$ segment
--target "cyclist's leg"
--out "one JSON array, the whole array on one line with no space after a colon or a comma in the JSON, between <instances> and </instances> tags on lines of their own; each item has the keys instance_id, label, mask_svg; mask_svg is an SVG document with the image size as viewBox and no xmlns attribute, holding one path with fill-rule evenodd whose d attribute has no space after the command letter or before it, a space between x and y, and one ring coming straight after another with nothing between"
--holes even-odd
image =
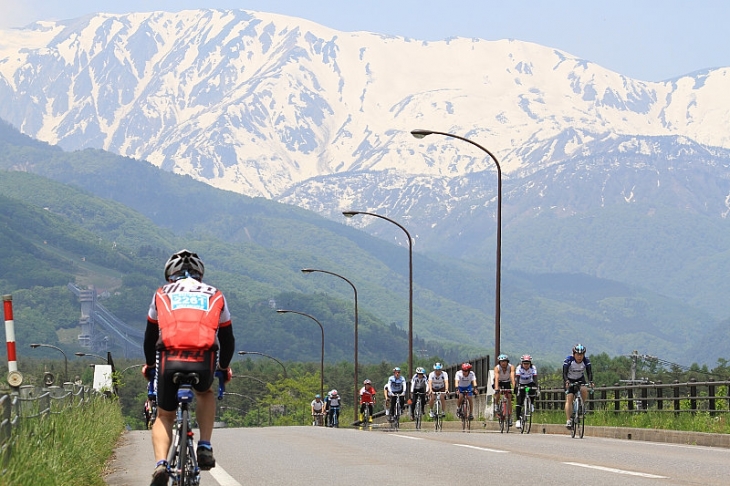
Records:
<instances>
[{"instance_id":1,"label":"cyclist's leg","mask_svg":"<svg viewBox=\"0 0 730 486\"><path fill-rule=\"evenodd\" d=\"M467 398L468 400L469 407L468 416L469 414L468 419L471 420L473 419L473 412L474 408L473 404L473 400L474 392L470 391Z\"/></svg>"},{"instance_id":2,"label":"cyclist's leg","mask_svg":"<svg viewBox=\"0 0 730 486\"><path fill-rule=\"evenodd\" d=\"M572 412L572 407L574 396L573 384L571 383L566 390L565 414L566 416L566 426L570 426L571 422Z\"/></svg>"}]
</instances>

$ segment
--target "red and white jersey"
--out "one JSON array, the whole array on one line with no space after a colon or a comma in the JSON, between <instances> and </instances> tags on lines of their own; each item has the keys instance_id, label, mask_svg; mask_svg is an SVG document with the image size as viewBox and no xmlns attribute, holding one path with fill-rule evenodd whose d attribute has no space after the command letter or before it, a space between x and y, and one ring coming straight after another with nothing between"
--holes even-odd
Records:
<instances>
[{"instance_id":1,"label":"red and white jersey","mask_svg":"<svg viewBox=\"0 0 730 486\"><path fill-rule=\"evenodd\" d=\"M363 386L359 392L360 399L360 403L374 403L375 399L376 390L371 386Z\"/></svg>"},{"instance_id":2,"label":"red and white jersey","mask_svg":"<svg viewBox=\"0 0 730 486\"><path fill-rule=\"evenodd\" d=\"M155 293L148 312L148 319L159 326L160 334L157 344L157 349L196 350L204 350L217 349L217 332L219 328L231 325L231 316L224 296L218 289L191 278L185 278L162 286Z\"/></svg>"}]
</instances>

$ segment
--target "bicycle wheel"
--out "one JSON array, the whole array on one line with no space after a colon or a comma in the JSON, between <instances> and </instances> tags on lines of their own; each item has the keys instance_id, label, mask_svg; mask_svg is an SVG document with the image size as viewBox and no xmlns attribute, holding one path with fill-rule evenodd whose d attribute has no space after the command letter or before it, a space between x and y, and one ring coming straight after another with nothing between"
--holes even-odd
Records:
<instances>
[{"instance_id":1,"label":"bicycle wheel","mask_svg":"<svg viewBox=\"0 0 730 486\"><path fill-rule=\"evenodd\" d=\"M443 420L441 408L440 399L439 397L436 398L435 409L435 429L436 431L440 431L442 430Z\"/></svg>"},{"instance_id":2,"label":"bicycle wheel","mask_svg":"<svg viewBox=\"0 0 730 486\"><path fill-rule=\"evenodd\" d=\"M188 452L187 448L188 426L188 410L183 408L181 415L181 423L179 429L180 433L178 437L179 439L177 446L179 448L178 457L178 461L176 469L179 474L179 480L178 484L183 485L187 485L190 478L188 467Z\"/></svg>"},{"instance_id":3,"label":"bicycle wheel","mask_svg":"<svg viewBox=\"0 0 730 486\"><path fill-rule=\"evenodd\" d=\"M522 433L529 434L531 429L532 415L532 403L528 394L525 399L523 411L522 428Z\"/></svg>"},{"instance_id":4,"label":"bicycle wheel","mask_svg":"<svg viewBox=\"0 0 730 486\"><path fill-rule=\"evenodd\" d=\"M467 400L465 408L466 414L464 415L468 418L466 418L466 428L467 432L470 432L472 419L471 418L472 414L472 410L470 405L468 401Z\"/></svg>"},{"instance_id":5,"label":"bicycle wheel","mask_svg":"<svg viewBox=\"0 0 730 486\"><path fill-rule=\"evenodd\" d=\"M574 438L578 429L580 420L578 411L581 406L581 399L578 390L575 397L573 404L572 422L571 431L571 437Z\"/></svg>"},{"instance_id":6,"label":"bicycle wheel","mask_svg":"<svg viewBox=\"0 0 730 486\"><path fill-rule=\"evenodd\" d=\"M363 419L363 421L361 425L366 426L368 426L370 422L370 407L366 405L364 408Z\"/></svg>"},{"instance_id":7,"label":"bicycle wheel","mask_svg":"<svg viewBox=\"0 0 730 486\"><path fill-rule=\"evenodd\" d=\"M499 425L500 429L500 433L504 433L505 423L507 419L506 414L506 400L502 397L499 404L497 413L498 415Z\"/></svg>"},{"instance_id":8,"label":"bicycle wheel","mask_svg":"<svg viewBox=\"0 0 730 486\"><path fill-rule=\"evenodd\" d=\"M579 429L578 432L581 439L584 437L585 425L586 418L585 417L585 403L581 401L581 408L579 413L580 419Z\"/></svg>"},{"instance_id":9,"label":"bicycle wheel","mask_svg":"<svg viewBox=\"0 0 730 486\"><path fill-rule=\"evenodd\" d=\"M422 401L420 397L419 397L416 402L414 412L415 424L416 430L420 430L421 429L422 417L422 411L421 407L422 405Z\"/></svg>"}]
</instances>

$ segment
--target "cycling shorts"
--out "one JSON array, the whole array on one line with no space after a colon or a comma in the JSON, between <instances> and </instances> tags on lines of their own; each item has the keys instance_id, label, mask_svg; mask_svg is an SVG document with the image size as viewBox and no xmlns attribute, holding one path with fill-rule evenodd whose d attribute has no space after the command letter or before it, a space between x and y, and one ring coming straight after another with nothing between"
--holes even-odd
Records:
<instances>
[{"instance_id":1,"label":"cycling shorts","mask_svg":"<svg viewBox=\"0 0 730 486\"><path fill-rule=\"evenodd\" d=\"M196 352L194 360L190 360L190 356L186 355L184 359L180 359L181 354L167 351L158 351L156 384L158 407L167 411L175 411L178 406L177 396L178 384L173 383L173 376L176 372L195 373L199 374L199 382L192 388L198 392L204 392L210 389L213 383L217 357L217 353L213 351Z\"/></svg>"},{"instance_id":2,"label":"cycling shorts","mask_svg":"<svg viewBox=\"0 0 730 486\"><path fill-rule=\"evenodd\" d=\"M468 395L466 396L470 396L473 395L473 391L472 384L470 384L466 387L464 387L458 386L458 390L460 394L462 393Z\"/></svg>"},{"instance_id":3,"label":"cycling shorts","mask_svg":"<svg viewBox=\"0 0 730 486\"><path fill-rule=\"evenodd\" d=\"M499 381L498 383L499 389L495 391L497 391L498 392L502 390L507 391L511 391L512 387L511 381Z\"/></svg>"}]
</instances>

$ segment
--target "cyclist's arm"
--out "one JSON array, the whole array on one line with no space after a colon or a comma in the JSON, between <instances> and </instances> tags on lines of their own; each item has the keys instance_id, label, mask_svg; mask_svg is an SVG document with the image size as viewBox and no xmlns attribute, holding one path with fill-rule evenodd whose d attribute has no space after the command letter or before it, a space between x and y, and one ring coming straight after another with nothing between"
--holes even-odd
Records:
<instances>
[{"instance_id":1,"label":"cyclist's arm","mask_svg":"<svg viewBox=\"0 0 730 486\"><path fill-rule=\"evenodd\" d=\"M568 372L570 364L569 364L568 360L566 360L563 365L563 381L564 383L568 383L569 381L568 376Z\"/></svg>"},{"instance_id":2,"label":"cyclist's arm","mask_svg":"<svg viewBox=\"0 0 730 486\"><path fill-rule=\"evenodd\" d=\"M593 377L592 366L589 361L586 365L586 374L589 382L592 383L593 381Z\"/></svg>"},{"instance_id":3,"label":"cyclist's arm","mask_svg":"<svg viewBox=\"0 0 730 486\"><path fill-rule=\"evenodd\" d=\"M493 386L494 390L498 392L499 390L499 373L498 366L500 365L496 365L493 371L494 373L494 381Z\"/></svg>"},{"instance_id":4,"label":"cyclist's arm","mask_svg":"<svg viewBox=\"0 0 730 486\"><path fill-rule=\"evenodd\" d=\"M515 388L516 384L515 370L515 366L511 365L510 377L512 388Z\"/></svg>"},{"instance_id":5,"label":"cyclist's arm","mask_svg":"<svg viewBox=\"0 0 730 486\"><path fill-rule=\"evenodd\" d=\"M227 326L219 328L218 333L218 338L220 347L219 354L219 366L224 369L228 368L233 357L235 349L235 339L231 325L227 325Z\"/></svg>"},{"instance_id":6,"label":"cyclist's arm","mask_svg":"<svg viewBox=\"0 0 730 486\"><path fill-rule=\"evenodd\" d=\"M146 365L153 368L156 364L156 344L159 337L159 324L148 319L145 331L143 347Z\"/></svg>"}]
</instances>

